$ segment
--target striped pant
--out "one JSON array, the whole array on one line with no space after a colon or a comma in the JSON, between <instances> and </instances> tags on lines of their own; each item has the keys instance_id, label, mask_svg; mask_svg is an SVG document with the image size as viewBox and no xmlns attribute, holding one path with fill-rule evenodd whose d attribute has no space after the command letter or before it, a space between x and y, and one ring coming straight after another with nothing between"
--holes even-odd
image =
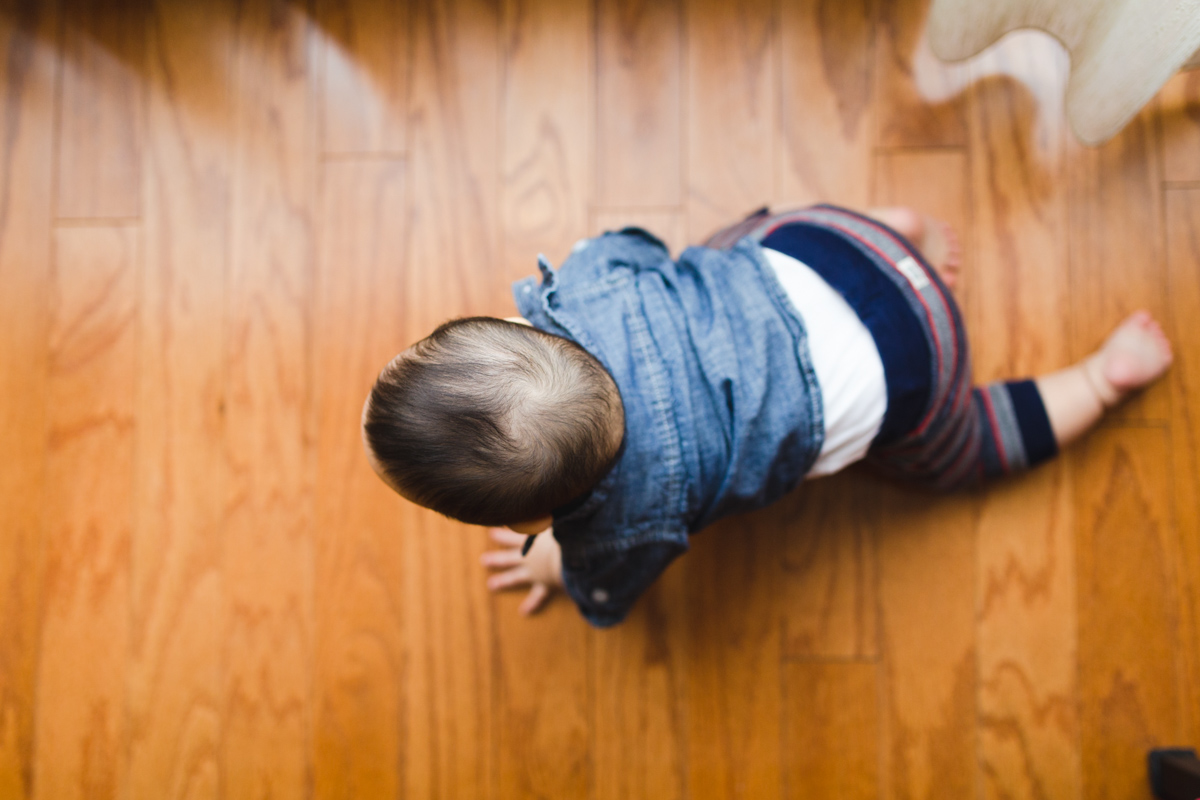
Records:
<instances>
[{"instance_id":1,"label":"striped pant","mask_svg":"<svg viewBox=\"0 0 1200 800\"><path fill-rule=\"evenodd\" d=\"M764 209L711 236L705 246L728 249L745 237L793 256L813 269L844 296L876 339L887 380L889 408L866 461L888 476L946 490L974 485L985 479L1026 469L1057 454L1057 447L1039 391L1030 379L972 386L969 351L960 312L947 288L919 251L901 235L877 221L848 210L824 205L774 214Z\"/></svg>"}]
</instances>

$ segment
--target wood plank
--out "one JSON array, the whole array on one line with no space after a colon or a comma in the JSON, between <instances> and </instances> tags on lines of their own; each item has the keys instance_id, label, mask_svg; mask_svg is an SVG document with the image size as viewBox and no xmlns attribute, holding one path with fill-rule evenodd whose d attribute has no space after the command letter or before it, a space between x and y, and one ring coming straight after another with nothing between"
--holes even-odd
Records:
<instances>
[{"instance_id":1,"label":"wood plank","mask_svg":"<svg viewBox=\"0 0 1200 800\"><path fill-rule=\"evenodd\" d=\"M507 283L494 267L500 261L498 196L500 70L498 9L489 2L425 0L413 5L414 58L408 129L411 158L408 217L409 237L405 291L404 345L416 341L449 317L467 314L511 315L512 303ZM402 766L405 797L492 797L497 738L494 680L493 611L478 558L487 546L484 534L404 503L395 524L404 546L404 604L402 626L415 654L406 677L409 701L402 721L405 746Z\"/></svg>"},{"instance_id":2,"label":"wood plank","mask_svg":"<svg viewBox=\"0 0 1200 800\"><path fill-rule=\"evenodd\" d=\"M1078 563L1080 721L1082 734L1083 797L1092 798L1146 797L1145 754L1150 747L1177 746L1185 732L1182 692L1180 622L1184 586L1196 576L1182 574L1180 540L1171 518L1170 479L1167 473L1170 453L1166 431L1156 427L1112 428L1093 433L1078 450L1075 504Z\"/></svg>"},{"instance_id":3,"label":"wood plank","mask_svg":"<svg viewBox=\"0 0 1200 800\"><path fill-rule=\"evenodd\" d=\"M982 497L978 527L978 575L979 743L984 795L995 798L1078 797L1080 793L1077 666L1071 466L1062 459L1027 475L992 486ZM968 105L971 184L968 215L975 222L965 287L972 299L970 320L977 380L993 380L1029 376L1060 368L1070 361L1068 318L1061 312L1071 296L1064 229L1066 207L1061 106L1051 111L1059 118L1038 122L1036 95L1061 94L1067 64L1047 56L1038 40L1008 40L973 69L1020 76L1036 89L1007 80L984 80L971 91Z\"/></svg>"},{"instance_id":4,"label":"wood plank","mask_svg":"<svg viewBox=\"0 0 1200 800\"><path fill-rule=\"evenodd\" d=\"M43 569L43 493L45 486L45 435L47 399L47 352L50 300L54 106L57 69L55 46L58 18L54 4L4 4L0 9L0 103L7 131L5 147L0 151L0 315L7 329L0 339L0 447L7 456L0 463L0 545L6 557L0 559L0 797L25 799L32 793L32 747Z\"/></svg>"},{"instance_id":5,"label":"wood plank","mask_svg":"<svg viewBox=\"0 0 1200 800\"><path fill-rule=\"evenodd\" d=\"M878 656L875 541L872 531L880 522L872 509L873 480L862 472L854 471L808 482L784 500L779 512L788 531L783 558L785 589L783 612L785 658L862 658Z\"/></svg>"},{"instance_id":6,"label":"wood plank","mask_svg":"<svg viewBox=\"0 0 1200 800\"><path fill-rule=\"evenodd\" d=\"M971 92L969 105L970 213L974 240L965 243L964 288L976 379L981 382L1025 376L1066 366L1072 358L1070 317L1062 312L1070 302L1071 276L1068 263L1066 167L1065 146L1067 133L1060 100L1067 77L1067 62L1038 38L1012 36L972 66L980 81ZM995 74L1014 76L1007 79L983 78Z\"/></svg>"},{"instance_id":7,"label":"wood plank","mask_svg":"<svg viewBox=\"0 0 1200 800\"><path fill-rule=\"evenodd\" d=\"M536 272L536 254L543 252L555 263L561 263L577 240L587 234L587 206L591 152L591 70L593 63L591 44L591 3L584 0L507 0L503 5L502 35L504 64L501 211L504 263L512 280Z\"/></svg>"},{"instance_id":8,"label":"wood plank","mask_svg":"<svg viewBox=\"0 0 1200 800\"><path fill-rule=\"evenodd\" d=\"M686 625L687 792L692 798L767 798L780 796L782 781L781 746L783 731L781 656L781 613L778 602L783 590L779 554L789 533L780 512L772 509L726 520L704 531L692 541L692 549L683 562L687 617Z\"/></svg>"},{"instance_id":9,"label":"wood plank","mask_svg":"<svg viewBox=\"0 0 1200 800\"><path fill-rule=\"evenodd\" d=\"M596 169L594 198L598 204L623 207L672 206L680 204L683 196L683 20L680 0L598 0L596 7Z\"/></svg>"},{"instance_id":10,"label":"wood plank","mask_svg":"<svg viewBox=\"0 0 1200 800\"><path fill-rule=\"evenodd\" d=\"M937 59L929 49L924 33L930 0L890 0L881 4L878 32L874 44L875 61L877 74L878 144L884 147L949 147L962 146L967 143L966 94L969 67L964 64L947 64Z\"/></svg>"},{"instance_id":11,"label":"wood plank","mask_svg":"<svg viewBox=\"0 0 1200 800\"><path fill-rule=\"evenodd\" d=\"M829 3L812 0L784 0L780 12L780 152L777 158L779 181L770 191L775 203L790 205L829 202L857 208L865 207L871 194L871 155L875 137L874 105L872 101L874 62L871 45L874 38L877 12L875 0ZM766 136L754 146L765 150L771 141Z\"/></svg>"},{"instance_id":12,"label":"wood plank","mask_svg":"<svg viewBox=\"0 0 1200 800\"><path fill-rule=\"evenodd\" d=\"M1184 731L1179 741L1200 741L1200 580L1200 462L1200 423L1191 401L1200 389L1200 352L1194 325L1189 324L1200 308L1200 190L1166 191L1167 263L1175 361L1169 376L1173 397L1170 429L1175 517L1181 548L1181 560L1177 573L1183 581L1177 647L1183 668L1184 683L1180 710L1184 717Z\"/></svg>"},{"instance_id":13,"label":"wood plank","mask_svg":"<svg viewBox=\"0 0 1200 800\"><path fill-rule=\"evenodd\" d=\"M974 613L976 548L974 525L979 500L968 494L939 497L933 503L928 496L891 486L880 485L877 500L883 522L877 533L880 623L883 664L883 794L884 798L974 797L977 785L976 702L977 695L975 619Z\"/></svg>"},{"instance_id":14,"label":"wood plank","mask_svg":"<svg viewBox=\"0 0 1200 800\"><path fill-rule=\"evenodd\" d=\"M56 232L50 349L46 479L46 570L37 679L36 736L33 758L33 797L59 800L120 796L128 778L125 746L128 733L126 697L131 531L133 504L134 415L137 337L138 235L136 228L68 228Z\"/></svg>"},{"instance_id":15,"label":"wood plank","mask_svg":"<svg viewBox=\"0 0 1200 800\"><path fill-rule=\"evenodd\" d=\"M71 4L66 9L62 48L62 70L57 147L57 175L56 212L59 218L131 218L141 215L140 172L142 102L140 77L144 67L144 13L141 0L104 0Z\"/></svg>"},{"instance_id":16,"label":"wood plank","mask_svg":"<svg viewBox=\"0 0 1200 800\"><path fill-rule=\"evenodd\" d=\"M136 505L133 532L130 691L129 788L135 798L167 791L217 798L223 716L221 652L226 616L221 567L222 517L225 509L226 469L223 436L225 404L225 293L229 263L232 130L232 5L211 3L200 6L181 0L161 0L148 8L147 33L144 242L146 257L139 308Z\"/></svg>"},{"instance_id":17,"label":"wood plank","mask_svg":"<svg viewBox=\"0 0 1200 800\"><path fill-rule=\"evenodd\" d=\"M1163 179L1167 181L1190 182L1200 181L1200 70L1195 69L1178 73L1165 84L1158 95L1157 106L1163 161Z\"/></svg>"},{"instance_id":18,"label":"wood plank","mask_svg":"<svg viewBox=\"0 0 1200 800\"><path fill-rule=\"evenodd\" d=\"M594 787L592 796L598 800L644 797L666 800L687 797L687 709L685 691L687 685L686 634L687 573L681 563L670 568L639 601L623 624L592 637L594 683L592 736Z\"/></svg>"},{"instance_id":19,"label":"wood plank","mask_svg":"<svg viewBox=\"0 0 1200 800\"><path fill-rule=\"evenodd\" d=\"M717 230L771 201L776 185L776 137L778 129L778 23L773 1L749 0L736 6L716 0L686 0L684 7L686 46L686 201L689 241L701 241Z\"/></svg>"},{"instance_id":20,"label":"wood plank","mask_svg":"<svg viewBox=\"0 0 1200 800\"><path fill-rule=\"evenodd\" d=\"M1153 108L1145 109L1118 134L1101 147L1087 149L1072 140L1068 173L1070 191L1069 238L1072 290L1072 317L1075 321L1073 356L1080 359L1100 345L1113 327L1133 311L1144 308L1162 320L1166 306L1165 271L1162 248L1163 234L1162 177ZM1169 413L1169 390L1164 383L1147 389L1110 414L1110 418L1145 421L1165 421Z\"/></svg>"},{"instance_id":21,"label":"wood plank","mask_svg":"<svg viewBox=\"0 0 1200 800\"><path fill-rule=\"evenodd\" d=\"M675 256L689 245L686 235L686 219L684 213L680 210L619 209L606 208L592 210L589 235L595 236L610 230L619 230L628 226L642 227L661 239Z\"/></svg>"},{"instance_id":22,"label":"wood plank","mask_svg":"<svg viewBox=\"0 0 1200 800\"><path fill-rule=\"evenodd\" d=\"M230 614L225 636L224 691L225 725L221 769L223 792L231 796L303 796L310 776L313 611L313 464L310 363L316 139L310 91L312 77L309 22L304 11L281 0L257 0L242 7L238 18L235 103L236 169L232 201L232 260L227 292L227 392L225 442L228 471L222 566Z\"/></svg>"},{"instance_id":23,"label":"wood plank","mask_svg":"<svg viewBox=\"0 0 1200 800\"><path fill-rule=\"evenodd\" d=\"M879 698L879 666L872 663L807 661L785 664L784 685L786 723L782 750L785 763L784 797L811 797L874 800L880 796L879 753L880 721Z\"/></svg>"},{"instance_id":24,"label":"wood plank","mask_svg":"<svg viewBox=\"0 0 1200 800\"><path fill-rule=\"evenodd\" d=\"M1081 793L1076 639L1075 568L1070 464L1061 459L1020 478L994 486L984 497L979 522L978 644L979 662L979 737L985 797L996 798L1079 798Z\"/></svg>"},{"instance_id":25,"label":"wood plank","mask_svg":"<svg viewBox=\"0 0 1200 800\"><path fill-rule=\"evenodd\" d=\"M315 605L316 613L313 783L315 795L324 798L402 797L405 732L398 723L408 702L405 680L408 661L415 657L403 627L403 541L395 532L395 508L401 501L371 470L363 454L359 425L362 404L379 369L401 348L406 238L404 219L406 167L403 161L328 162L322 167L320 241L314 324L314 380L318 421L316 514L317 530Z\"/></svg>"},{"instance_id":26,"label":"wood plank","mask_svg":"<svg viewBox=\"0 0 1200 800\"><path fill-rule=\"evenodd\" d=\"M587 234L587 205L591 160L592 0L507 0L502 4L503 114L500 197L503 262L511 280L534 272L539 251L560 264L577 240ZM586 797L592 781L592 759L589 750L589 631L575 609L565 598L533 619L520 618L515 607L520 595L514 592L495 605L498 746L495 789L498 796Z\"/></svg>"},{"instance_id":27,"label":"wood plank","mask_svg":"<svg viewBox=\"0 0 1200 800\"><path fill-rule=\"evenodd\" d=\"M409 6L374 0L319 0L315 18L321 27L318 46L321 62L321 151L328 155L365 154L400 154L406 149L406 113L408 74L410 63Z\"/></svg>"}]
</instances>

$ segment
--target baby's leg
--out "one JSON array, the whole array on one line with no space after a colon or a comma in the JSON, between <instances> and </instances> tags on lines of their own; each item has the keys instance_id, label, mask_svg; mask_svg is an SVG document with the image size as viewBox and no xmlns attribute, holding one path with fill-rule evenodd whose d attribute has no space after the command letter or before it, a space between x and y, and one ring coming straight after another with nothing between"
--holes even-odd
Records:
<instances>
[{"instance_id":1,"label":"baby's leg","mask_svg":"<svg viewBox=\"0 0 1200 800\"><path fill-rule=\"evenodd\" d=\"M952 289L956 286L961 264L961 250L958 236L949 224L924 215L909 207L888 207L867 210L866 215L883 223L902 235L918 249L948 287Z\"/></svg>"},{"instance_id":2,"label":"baby's leg","mask_svg":"<svg viewBox=\"0 0 1200 800\"><path fill-rule=\"evenodd\" d=\"M1106 410L1117 404L1132 391L1150 384L1165 373L1173 359L1170 345L1157 322L1146 311L1139 311L1122 322L1096 352L1071 367L1035 379L1055 436L1060 447L1070 443L1098 422Z\"/></svg>"}]
</instances>

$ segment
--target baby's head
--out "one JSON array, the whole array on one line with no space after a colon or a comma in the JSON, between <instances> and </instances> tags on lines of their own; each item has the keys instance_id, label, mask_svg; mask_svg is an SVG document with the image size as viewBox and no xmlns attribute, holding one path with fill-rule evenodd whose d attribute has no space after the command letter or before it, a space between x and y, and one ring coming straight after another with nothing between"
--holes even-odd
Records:
<instances>
[{"instance_id":1,"label":"baby's head","mask_svg":"<svg viewBox=\"0 0 1200 800\"><path fill-rule=\"evenodd\" d=\"M618 453L624 430L623 406L616 385L599 361L572 341L520 324L489 317L473 317L448 322L395 358L381 373L363 407L364 445L374 468L391 487L412 501L463 522L485 525L510 525L540 518L584 494L609 471Z\"/></svg>"}]
</instances>

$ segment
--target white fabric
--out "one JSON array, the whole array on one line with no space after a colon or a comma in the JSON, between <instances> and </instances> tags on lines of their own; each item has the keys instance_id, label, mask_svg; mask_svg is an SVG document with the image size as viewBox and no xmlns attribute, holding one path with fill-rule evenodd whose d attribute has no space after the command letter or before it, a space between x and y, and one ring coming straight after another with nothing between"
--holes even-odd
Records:
<instances>
[{"instance_id":1,"label":"white fabric","mask_svg":"<svg viewBox=\"0 0 1200 800\"><path fill-rule=\"evenodd\" d=\"M834 473L863 458L882 423L887 404L887 393L883 365L871 334L847 302L813 270L794 257L763 247L763 253L804 322L812 361L822 396L825 439L816 463L808 474L809 478Z\"/></svg>"}]
</instances>

